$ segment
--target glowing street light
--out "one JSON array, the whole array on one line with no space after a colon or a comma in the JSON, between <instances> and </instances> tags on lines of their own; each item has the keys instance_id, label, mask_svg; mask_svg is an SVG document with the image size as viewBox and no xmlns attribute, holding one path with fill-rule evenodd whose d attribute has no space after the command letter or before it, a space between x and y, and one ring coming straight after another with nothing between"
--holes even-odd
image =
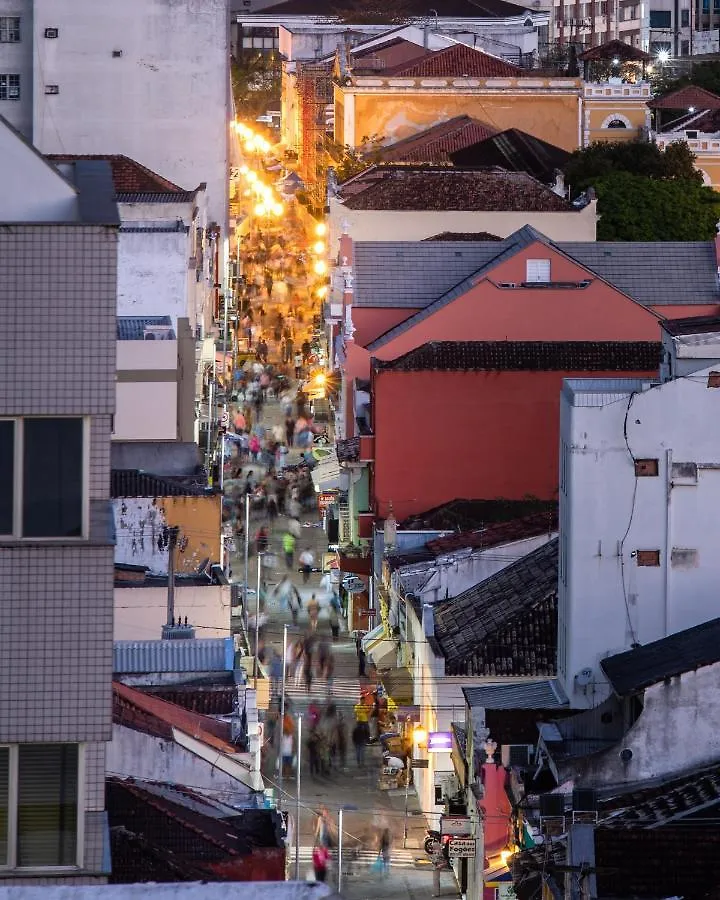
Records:
<instances>
[{"instance_id":1,"label":"glowing street light","mask_svg":"<svg viewBox=\"0 0 720 900\"><path fill-rule=\"evenodd\" d=\"M321 222L316 224L315 229L315 235L318 237L323 237L327 232L327 226Z\"/></svg>"},{"instance_id":2,"label":"glowing street light","mask_svg":"<svg viewBox=\"0 0 720 900\"><path fill-rule=\"evenodd\" d=\"M278 217L282 216L283 212L284 212L284 208L283 204L278 202L273 205L272 210L274 215Z\"/></svg>"},{"instance_id":3,"label":"glowing street light","mask_svg":"<svg viewBox=\"0 0 720 900\"><path fill-rule=\"evenodd\" d=\"M260 217L268 215L268 209L264 204L260 203L255 206L254 211L256 215Z\"/></svg>"},{"instance_id":4,"label":"glowing street light","mask_svg":"<svg viewBox=\"0 0 720 900\"><path fill-rule=\"evenodd\" d=\"M663 50L658 51L657 55L657 59L660 64L663 65L668 62L670 58L670 54L668 50L663 49Z\"/></svg>"},{"instance_id":5,"label":"glowing street light","mask_svg":"<svg viewBox=\"0 0 720 900\"><path fill-rule=\"evenodd\" d=\"M317 260L314 264L313 269L316 274L321 276L326 274L328 270L327 264L322 260Z\"/></svg>"},{"instance_id":6,"label":"glowing street light","mask_svg":"<svg viewBox=\"0 0 720 900\"><path fill-rule=\"evenodd\" d=\"M312 247L314 254L321 255L325 253L326 249L325 243L322 241L317 241Z\"/></svg>"},{"instance_id":7,"label":"glowing street light","mask_svg":"<svg viewBox=\"0 0 720 900\"><path fill-rule=\"evenodd\" d=\"M323 285L318 288L316 292L316 296L320 299L322 299L326 297L328 293L328 287L325 285Z\"/></svg>"}]
</instances>

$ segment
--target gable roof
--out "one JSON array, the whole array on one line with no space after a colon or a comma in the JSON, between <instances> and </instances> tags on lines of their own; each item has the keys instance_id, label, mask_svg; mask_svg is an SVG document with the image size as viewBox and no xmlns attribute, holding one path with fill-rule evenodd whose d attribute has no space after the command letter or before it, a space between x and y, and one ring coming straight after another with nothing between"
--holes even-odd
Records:
<instances>
[{"instance_id":1,"label":"gable roof","mask_svg":"<svg viewBox=\"0 0 720 900\"><path fill-rule=\"evenodd\" d=\"M637 648L601 660L601 666L617 695L624 696L640 691L662 680L676 677L682 674L720 661L720 617Z\"/></svg>"},{"instance_id":2,"label":"gable roof","mask_svg":"<svg viewBox=\"0 0 720 900\"><path fill-rule=\"evenodd\" d=\"M489 499L473 499L457 498L412 516L398 524L398 529L404 531L446 531L467 532L487 527L495 523L507 522L538 513L557 516L557 503L530 498L521 500L512 500L503 498Z\"/></svg>"},{"instance_id":3,"label":"gable roof","mask_svg":"<svg viewBox=\"0 0 720 900\"><path fill-rule=\"evenodd\" d=\"M548 511L534 514L503 522L494 523L482 529L469 532L462 532L435 539L426 544L427 548L438 555L465 548L480 550L550 533L557 530L558 518L556 509L549 509Z\"/></svg>"},{"instance_id":4,"label":"gable roof","mask_svg":"<svg viewBox=\"0 0 720 900\"><path fill-rule=\"evenodd\" d=\"M497 675L510 676L555 675L557 640L557 606L558 542L556 538L453 599L434 604L435 621L434 636L445 659L445 670L447 675Z\"/></svg>"},{"instance_id":5,"label":"gable roof","mask_svg":"<svg viewBox=\"0 0 720 900\"><path fill-rule=\"evenodd\" d=\"M658 98L648 101L647 106L654 109L671 109L676 110L693 108L698 111L713 110L720 109L720 96L695 85L688 85L677 90Z\"/></svg>"},{"instance_id":6,"label":"gable roof","mask_svg":"<svg viewBox=\"0 0 720 900\"><path fill-rule=\"evenodd\" d=\"M544 183L551 183L554 179L555 171L563 168L570 156L568 151L540 139L519 129L513 128L487 136L475 143L460 147L450 153L451 162L457 166L499 166L513 172L524 172Z\"/></svg>"},{"instance_id":7,"label":"gable roof","mask_svg":"<svg viewBox=\"0 0 720 900\"><path fill-rule=\"evenodd\" d=\"M213 718L195 713L177 705L146 694L119 682L113 681L113 722L120 725L158 737L172 740L174 728L224 753L231 754L236 753L237 749L230 741L230 726Z\"/></svg>"},{"instance_id":8,"label":"gable roof","mask_svg":"<svg viewBox=\"0 0 720 900\"><path fill-rule=\"evenodd\" d=\"M421 211L425 210L464 211L566 212L576 210L567 200L554 193L550 188L523 172L508 172L502 169L476 170L463 170L445 167L435 168L398 165L378 165L368 169L339 190L339 195L348 209L361 210L392 210Z\"/></svg>"},{"instance_id":9,"label":"gable roof","mask_svg":"<svg viewBox=\"0 0 720 900\"><path fill-rule=\"evenodd\" d=\"M72 163L79 161L105 161L110 165L116 201L139 202L139 196L166 201L188 202L195 196L194 192L187 191L133 159L121 154L48 154L46 158L55 164Z\"/></svg>"},{"instance_id":10,"label":"gable roof","mask_svg":"<svg viewBox=\"0 0 720 900\"><path fill-rule=\"evenodd\" d=\"M400 140L381 149L378 154L384 162L448 162L452 154L483 141L495 133L495 128L467 115L460 115Z\"/></svg>"},{"instance_id":11,"label":"gable roof","mask_svg":"<svg viewBox=\"0 0 720 900\"><path fill-rule=\"evenodd\" d=\"M402 64L384 72L385 76L403 77L521 77L526 71L500 58L461 43L444 49L430 52L418 60L407 64Z\"/></svg>"},{"instance_id":12,"label":"gable roof","mask_svg":"<svg viewBox=\"0 0 720 900\"><path fill-rule=\"evenodd\" d=\"M503 0L444 0L438 12L440 20L447 18L493 18L509 16L519 16L527 11L525 7ZM342 0L286 0L286 2L251 13L242 12L240 19L250 18L254 15L287 17L296 15L321 17L325 19L335 20L345 10L352 11L353 5L344 4ZM410 0L402 5L409 15L427 18L428 8L425 0Z\"/></svg>"},{"instance_id":13,"label":"gable roof","mask_svg":"<svg viewBox=\"0 0 720 900\"><path fill-rule=\"evenodd\" d=\"M622 61L629 61L648 62L652 61L652 56L636 47L617 39L615 39L594 47L589 48L577 56L578 61L591 61L612 59L616 57Z\"/></svg>"},{"instance_id":14,"label":"gable roof","mask_svg":"<svg viewBox=\"0 0 720 900\"><path fill-rule=\"evenodd\" d=\"M664 319L661 324L663 329L669 334L675 336L716 333L720 332L720 316L712 316L685 317L674 319Z\"/></svg>"},{"instance_id":15,"label":"gable roof","mask_svg":"<svg viewBox=\"0 0 720 900\"><path fill-rule=\"evenodd\" d=\"M533 342L525 341L484 341L462 342L443 341L426 343L393 360L385 361L374 359L373 364L376 370L385 371L587 371L652 371L660 365L662 345L658 342L584 341Z\"/></svg>"}]
</instances>

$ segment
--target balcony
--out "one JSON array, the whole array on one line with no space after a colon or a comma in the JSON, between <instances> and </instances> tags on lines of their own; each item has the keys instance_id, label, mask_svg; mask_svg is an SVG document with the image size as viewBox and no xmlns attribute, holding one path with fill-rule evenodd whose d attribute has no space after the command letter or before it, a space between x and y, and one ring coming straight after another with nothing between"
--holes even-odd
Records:
<instances>
[{"instance_id":1,"label":"balcony","mask_svg":"<svg viewBox=\"0 0 720 900\"><path fill-rule=\"evenodd\" d=\"M585 99L610 99L615 100L621 98L632 100L649 100L651 96L650 83L642 81L634 83L613 83L609 81L604 82L593 82L585 83L583 90Z\"/></svg>"}]
</instances>

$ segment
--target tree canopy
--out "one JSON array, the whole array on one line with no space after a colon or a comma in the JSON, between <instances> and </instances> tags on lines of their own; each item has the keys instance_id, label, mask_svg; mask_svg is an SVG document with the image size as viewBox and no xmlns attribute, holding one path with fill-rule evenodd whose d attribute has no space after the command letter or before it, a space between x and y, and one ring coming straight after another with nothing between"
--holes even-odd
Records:
<instances>
[{"instance_id":1,"label":"tree canopy","mask_svg":"<svg viewBox=\"0 0 720 900\"><path fill-rule=\"evenodd\" d=\"M686 74L674 79L665 78L663 68L659 67L655 69L654 93L658 96L663 96L689 85L695 85L720 96L720 61L709 61L700 63L693 63L691 69Z\"/></svg>"},{"instance_id":2,"label":"tree canopy","mask_svg":"<svg viewBox=\"0 0 720 900\"><path fill-rule=\"evenodd\" d=\"M281 81L281 73L280 62L274 53L253 52L245 54L239 59L231 58L231 71L233 94L236 108L239 116L253 120L259 115L265 114L267 109L280 109Z\"/></svg>"},{"instance_id":3,"label":"tree canopy","mask_svg":"<svg viewBox=\"0 0 720 900\"><path fill-rule=\"evenodd\" d=\"M720 194L697 182L684 179L657 179L627 172L617 171L593 181L598 198L598 240L615 241L676 241L709 240L716 234L716 222L720 219Z\"/></svg>"},{"instance_id":4,"label":"tree canopy","mask_svg":"<svg viewBox=\"0 0 720 900\"><path fill-rule=\"evenodd\" d=\"M572 196L575 197L591 186L597 188L597 180L616 173L622 172L657 180L670 180L677 179L702 184L702 176L694 167L695 157L685 141L673 143L663 152L654 143L637 141L596 142L571 154L564 170L565 180L570 188Z\"/></svg>"}]
</instances>

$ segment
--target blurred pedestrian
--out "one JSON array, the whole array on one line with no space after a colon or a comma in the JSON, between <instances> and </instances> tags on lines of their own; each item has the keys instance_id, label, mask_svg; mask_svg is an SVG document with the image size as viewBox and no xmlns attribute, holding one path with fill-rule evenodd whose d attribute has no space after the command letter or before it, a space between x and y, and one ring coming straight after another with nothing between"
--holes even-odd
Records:
<instances>
[{"instance_id":1,"label":"blurred pedestrian","mask_svg":"<svg viewBox=\"0 0 720 900\"><path fill-rule=\"evenodd\" d=\"M333 642L338 641L340 625L338 613L336 607L331 604L329 611L329 620Z\"/></svg>"},{"instance_id":2,"label":"blurred pedestrian","mask_svg":"<svg viewBox=\"0 0 720 900\"><path fill-rule=\"evenodd\" d=\"M299 559L300 567L303 577L303 583L308 584L315 560L314 555L310 549L307 546L300 555Z\"/></svg>"},{"instance_id":3,"label":"blurred pedestrian","mask_svg":"<svg viewBox=\"0 0 720 900\"><path fill-rule=\"evenodd\" d=\"M312 631L316 631L318 626L319 613L320 607L319 603L314 593L313 592L310 599L307 603L307 609Z\"/></svg>"},{"instance_id":4,"label":"blurred pedestrian","mask_svg":"<svg viewBox=\"0 0 720 900\"><path fill-rule=\"evenodd\" d=\"M357 766L364 769L365 763L365 752L367 741L367 724L357 721L352 732L352 741L354 746Z\"/></svg>"},{"instance_id":5,"label":"blurred pedestrian","mask_svg":"<svg viewBox=\"0 0 720 900\"><path fill-rule=\"evenodd\" d=\"M283 534L282 541L283 550L285 557L286 568L290 571L293 567L296 542L296 538L289 531Z\"/></svg>"},{"instance_id":6,"label":"blurred pedestrian","mask_svg":"<svg viewBox=\"0 0 720 900\"><path fill-rule=\"evenodd\" d=\"M384 828L381 833L379 843L379 858L382 862L382 869L383 877L388 877L390 872L391 852L392 837L389 828Z\"/></svg>"},{"instance_id":7,"label":"blurred pedestrian","mask_svg":"<svg viewBox=\"0 0 720 900\"><path fill-rule=\"evenodd\" d=\"M327 847L321 845L314 848L312 858L315 877L317 882L325 882L327 877L327 869L330 856Z\"/></svg>"}]
</instances>

